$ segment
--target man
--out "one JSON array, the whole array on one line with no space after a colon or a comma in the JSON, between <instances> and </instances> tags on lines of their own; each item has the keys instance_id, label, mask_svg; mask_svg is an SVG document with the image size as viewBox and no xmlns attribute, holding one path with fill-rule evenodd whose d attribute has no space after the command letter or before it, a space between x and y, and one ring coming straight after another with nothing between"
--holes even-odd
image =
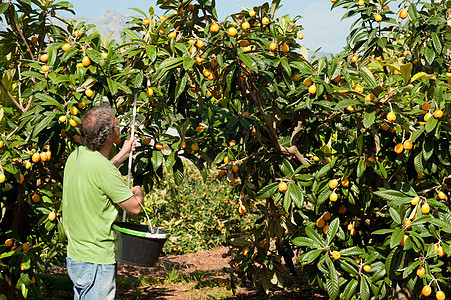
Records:
<instances>
[{"instance_id":1,"label":"man","mask_svg":"<svg viewBox=\"0 0 451 300\"><path fill-rule=\"evenodd\" d=\"M102 105L91 109L83 116L80 131L80 145L69 157L64 168L63 193L63 226L68 239L67 254L67 267L69 275L74 284L74 299L114 299L116 290L116 265L112 224L116 220L118 213L117 204L128 212L134 214L141 213L141 205L144 201L142 188L138 186L129 189L117 167L121 165L135 148L135 138L130 138L125 141L122 150L109 161L108 157L114 141L119 137L119 122L110 106Z\"/></svg>"}]
</instances>

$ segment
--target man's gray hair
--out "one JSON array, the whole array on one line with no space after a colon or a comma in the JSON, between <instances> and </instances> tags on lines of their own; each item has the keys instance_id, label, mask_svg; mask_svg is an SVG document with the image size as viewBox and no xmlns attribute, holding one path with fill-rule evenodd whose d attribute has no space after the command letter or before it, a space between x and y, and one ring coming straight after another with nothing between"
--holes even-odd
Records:
<instances>
[{"instance_id":1,"label":"man's gray hair","mask_svg":"<svg viewBox=\"0 0 451 300\"><path fill-rule=\"evenodd\" d=\"M108 105L102 105L91 108L87 113L83 115L82 119L82 123L80 127L80 143L88 148L93 151L98 151L105 143L108 137L113 133L114 129L114 110Z\"/></svg>"}]
</instances>

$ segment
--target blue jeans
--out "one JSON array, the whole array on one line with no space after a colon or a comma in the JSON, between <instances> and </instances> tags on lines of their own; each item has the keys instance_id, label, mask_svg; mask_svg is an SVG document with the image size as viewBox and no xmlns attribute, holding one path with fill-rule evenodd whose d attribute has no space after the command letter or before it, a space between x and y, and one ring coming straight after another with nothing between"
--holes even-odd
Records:
<instances>
[{"instance_id":1,"label":"blue jeans","mask_svg":"<svg viewBox=\"0 0 451 300\"><path fill-rule=\"evenodd\" d=\"M70 278L74 284L74 300L104 300L102 299L109 300L115 298L116 288L116 264L105 264L107 265L87 263L79 261L75 261L67 257L67 269Z\"/></svg>"}]
</instances>

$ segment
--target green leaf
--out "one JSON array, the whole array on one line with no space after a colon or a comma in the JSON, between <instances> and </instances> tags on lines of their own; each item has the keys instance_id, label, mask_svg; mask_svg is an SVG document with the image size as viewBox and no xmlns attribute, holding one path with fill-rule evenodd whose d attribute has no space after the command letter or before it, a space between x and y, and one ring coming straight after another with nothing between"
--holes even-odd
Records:
<instances>
[{"instance_id":1,"label":"green leaf","mask_svg":"<svg viewBox=\"0 0 451 300\"><path fill-rule=\"evenodd\" d=\"M283 204L284 208L285 211L289 212L291 207L292 199L290 195L290 191L292 188L292 184L290 183L286 192L284 195L284 200Z\"/></svg>"},{"instance_id":2,"label":"green leaf","mask_svg":"<svg viewBox=\"0 0 451 300\"><path fill-rule=\"evenodd\" d=\"M348 107L349 106L355 106L361 103L357 100L349 99L345 99L336 104L338 105L336 105L334 108L334 110L341 110Z\"/></svg>"},{"instance_id":3,"label":"green leaf","mask_svg":"<svg viewBox=\"0 0 451 300\"><path fill-rule=\"evenodd\" d=\"M424 170L423 163L422 165L423 156L422 152L420 152L415 156L414 161L414 166L417 173L418 174L422 174Z\"/></svg>"},{"instance_id":4,"label":"green leaf","mask_svg":"<svg viewBox=\"0 0 451 300\"><path fill-rule=\"evenodd\" d=\"M361 249L357 246L354 246L349 248L341 250L340 252L341 256L359 256L364 254L365 252L365 251Z\"/></svg>"},{"instance_id":5,"label":"green leaf","mask_svg":"<svg viewBox=\"0 0 451 300\"><path fill-rule=\"evenodd\" d=\"M328 292L329 297L333 300L336 299L339 295L340 290L339 289L338 275L334 265L331 261L328 265L329 265L329 279L326 279L326 283L325 285Z\"/></svg>"},{"instance_id":6,"label":"green leaf","mask_svg":"<svg viewBox=\"0 0 451 300\"><path fill-rule=\"evenodd\" d=\"M152 153L151 161L153 166L154 170L157 170L162 164L164 160L164 156L162 152L158 150L153 150Z\"/></svg>"},{"instance_id":7,"label":"green leaf","mask_svg":"<svg viewBox=\"0 0 451 300\"><path fill-rule=\"evenodd\" d=\"M392 218L395 222L396 223L399 225L402 223L401 217L400 216L396 210L392 207L390 207L389 211Z\"/></svg>"},{"instance_id":8,"label":"green leaf","mask_svg":"<svg viewBox=\"0 0 451 300\"><path fill-rule=\"evenodd\" d=\"M294 171L294 169L290 162L286 159L284 159L280 165L280 168L283 174L287 177L291 177L293 175Z\"/></svg>"},{"instance_id":9,"label":"green leaf","mask_svg":"<svg viewBox=\"0 0 451 300\"><path fill-rule=\"evenodd\" d=\"M428 161L431 157L434 151L434 140L432 139L433 138L429 136L424 140L423 147L423 157L425 161Z\"/></svg>"},{"instance_id":10,"label":"green leaf","mask_svg":"<svg viewBox=\"0 0 451 300\"><path fill-rule=\"evenodd\" d=\"M72 47L72 48L66 51L61 58L62 61L64 62L68 60L72 57L77 54L79 50L75 47Z\"/></svg>"},{"instance_id":11,"label":"green leaf","mask_svg":"<svg viewBox=\"0 0 451 300\"><path fill-rule=\"evenodd\" d=\"M401 228L396 228L391 236L390 241L390 248L393 248L399 245L403 239L404 235L404 230Z\"/></svg>"},{"instance_id":12,"label":"green leaf","mask_svg":"<svg viewBox=\"0 0 451 300\"><path fill-rule=\"evenodd\" d=\"M442 50L442 45L438 36L436 32L434 31L432 31L431 34L431 36L434 48L435 48L436 52L440 54Z\"/></svg>"},{"instance_id":13,"label":"green leaf","mask_svg":"<svg viewBox=\"0 0 451 300\"><path fill-rule=\"evenodd\" d=\"M249 68L255 72L258 73L258 67L256 63L251 57L250 55L242 53L240 53L238 54L241 61Z\"/></svg>"},{"instance_id":14,"label":"green leaf","mask_svg":"<svg viewBox=\"0 0 451 300\"><path fill-rule=\"evenodd\" d=\"M403 204L408 203L410 202L412 197L408 196L401 192L394 190L381 190L379 191L375 191L374 194L384 199L389 201L388 204L390 206L395 206Z\"/></svg>"},{"instance_id":15,"label":"green leaf","mask_svg":"<svg viewBox=\"0 0 451 300\"><path fill-rule=\"evenodd\" d=\"M2 14L8 9L9 5L9 3L0 3L0 14Z\"/></svg>"},{"instance_id":16,"label":"green leaf","mask_svg":"<svg viewBox=\"0 0 451 300\"><path fill-rule=\"evenodd\" d=\"M411 74L413 67L411 63L406 63L408 64L402 64L400 67L400 72L405 84L407 84L409 81L411 77Z\"/></svg>"},{"instance_id":17,"label":"green leaf","mask_svg":"<svg viewBox=\"0 0 451 300\"><path fill-rule=\"evenodd\" d=\"M332 161L321 168L314 176L316 180L318 180L327 174L334 166L338 158L339 157L335 157Z\"/></svg>"},{"instance_id":18,"label":"green leaf","mask_svg":"<svg viewBox=\"0 0 451 300\"><path fill-rule=\"evenodd\" d=\"M116 94L118 90L118 86L116 82L110 78L108 76L107 79L108 86L110 90L111 94Z\"/></svg>"},{"instance_id":19,"label":"green leaf","mask_svg":"<svg viewBox=\"0 0 451 300\"><path fill-rule=\"evenodd\" d=\"M183 181L184 177L184 168L182 160L181 161L180 157L176 157L176 161L173 167L173 173L174 181L176 185L180 185Z\"/></svg>"},{"instance_id":20,"label":"green leaf","mask_svg":"<svg viewBox=\"0 0 451 300\"><path fill-rule=\"evenodd\" d=\"M139 70L134 77L133 86L138 89L142 87L143 83L144 77L142 70Z\"/></svg>"},{"instance_id":21,"label":"green leaf","mask_svg":"<svg viewBox=\"0 0 451 300\"><path fill-rule=\"evenodd\" d=\"M271 197L278 189L278 182L274 182L264 187L258 191L256 199L265 199Z\"/></svg>"},{"instance_id":22,"label":"green leaf","mask_svg":"<svg viewBox=\"0 0 451 300\"><path fill-rule=\"evenodd\" d=\"M357 178L358 178L362 177L365 170L365 163L363 159L360 159L357 166L357 173L356 171Z\"/></svg>"},{"instance_id":23,"label":"green leaf","mask_svg":"<svg viewBox=\"0 0 451 300\"><path fill-rule=\"evenodd\" d=\"M435 52L431 47L427 46L426 46L424 50L425 58L429 65L433 63L436 56Z\"/></svg>"},{"instance_id":24,"label":"green leaf","mask_svg":"<svg viewBox=\"0 0 451 300\"><path fill-rule=\"evenodd\" d=\"M430 117L426 123L425 126L426 133L427 131L428 133L432 131L436 126L438 122L438 121L439 120L434 117Z\"/></svg>"},{"instance_id":25,"label":"green leaf","mask_svg":"<svg viewBox=\"0 0 451 300\"><path fill-rule=\"evenodd\" d=\"M148 45L144 47L149 58L151 63L153 63L155 60L157 56L157 52L156 47L155 45ZM195 62L191 59L189 59L189 60Z\"/></svg>"},{"instance_id":26,"label":"green leaf","mask_svg":"<svg viewBox=\"0 0 451 300\"><path fill-rule=\"evenodd\" d=\"M318 243L314 240L310 238L301 236L293 239L292 242L295 245L301 247L318 248L322 246L322 245Z\"/></svg>"},{"instance_id":27,"label":"green leaf","mask_svg":"<svg viewBox=\"0 0 451 300\"><path fill-rule=\"evenodd\" d=\"M232 238L229 240L231 244L235 246L242 247L250 245L250 242L247 241L243 239L239 238Z\"/></svg>"},{"instance_id":28,"label":"green leaf","mask_svg":"<svg viewBox=\"0 0 451 300\"><path fill-rule=\"evenodd\" d=\"M365 277L361 277L360 284L360 295L359 299L365 300L369 300L370 296L370 292L368 284Z\"/></svg>"},{"instance_id":29,"label":"green leaf","mask_svg":"<svg viewBox=\"0 0 451 300\"><path fill-rule=\"evenodd\" d=\"M298 208L303 208L304 202L304 195L299 185L297 184L290 183L288 187L292 186L291 187L289 194L293 202L296 206Z\"/></svg>"},{"instance_id":30,"label":"green leaf","mask_svg":"<svg viewBox=\"0 0 451 300\"><path fill-rule=\"evenodd\" d=\"M364 115L363 124L365 128L369 128L374 123L376 115L376 113L375 111L371 112L367 112L365 111Z\"/></svg>"},{"instance_id":31,"label":"green leaf","mask_svg":"<svg viewBox=\"0 0 451 300\"><path fill-rule=\"evenodd\" d=\"M319 249L315 249L308 252L304 253L299 256L298 261L300 261L304 264L307 265L315 261L318 257L323 251L324 250Z\"/></svg>"},{"instance_id":32,"label":"green leaf","mask_svg":"<svg viewBox=\"0 0 451 300\"><path fill-rule=\"evenodd\" d=\"M346 286L343 292L342 298L346 300L349 300L353 296L358 284L358 281L354 278L350 280Z\"/></svg>"},{"instance_id":33,"label":"green leaf","mask_svg":"<svg viewBox=\"0 0 451 300\"><path fill-rule=\"evenodd\" d=\"M42 93L36 93L35 96L38 99L45 102L39 104L44 105L52 105L56 106L61 107L61 104L56 100L52 97L46 94Z\"/></svg>"},{"instance_id":34,"label":"green leaf","mask_svg":"<svg viewBox=\"0 0 451 300\"><path fill-rule=\"evenodd\" d=\"M323 243L321 236L310 226L306 226L305 229L305 233L306 231L307 236L314 240L320 245L324 245L324 241Z\"/></svg>"},{"instance_id":35,"label":"green leaf","mask_svg":"<svg viewBox=\"0 0 451 300\"><path fill-rule=\"evenodd\" d=\"M339 218L335 218L332 222L330 222L326 237L326 242L329 246L330 245L336 234L338 230L340 223L340 222Z\"/></svg>"},{"instance_id":36,"label":"green leaf","mask_svg":"<svg viewBox=\"0 0 451 300\"><path fill-rule=\"evenodd\" d=\"M183 93L187 83L187 81L189 74L187 73L185 73L183 77L178 79L177 84L175 90L175 99L178 99L181 94Z\"/></svg>"}]
</instances>

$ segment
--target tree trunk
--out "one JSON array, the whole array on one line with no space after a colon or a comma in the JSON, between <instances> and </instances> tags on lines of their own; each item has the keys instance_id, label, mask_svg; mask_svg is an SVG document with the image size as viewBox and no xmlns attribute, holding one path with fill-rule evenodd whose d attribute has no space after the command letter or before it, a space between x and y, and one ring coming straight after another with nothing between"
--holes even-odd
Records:
<instances>
[{"instance_id":1,"label":"tree trunk","mask_svg":"<svg viewBox=\"0 0 451 300\"><path fill-rule=\"evenodd\" d=\"M23 299L22 295L18 289L16 287L17 278L15 278L7 269L3 269L2 272L3 279L0 279L0 295L5 295L7 300L14 300Z\"/></svg>"}]
</instances>

